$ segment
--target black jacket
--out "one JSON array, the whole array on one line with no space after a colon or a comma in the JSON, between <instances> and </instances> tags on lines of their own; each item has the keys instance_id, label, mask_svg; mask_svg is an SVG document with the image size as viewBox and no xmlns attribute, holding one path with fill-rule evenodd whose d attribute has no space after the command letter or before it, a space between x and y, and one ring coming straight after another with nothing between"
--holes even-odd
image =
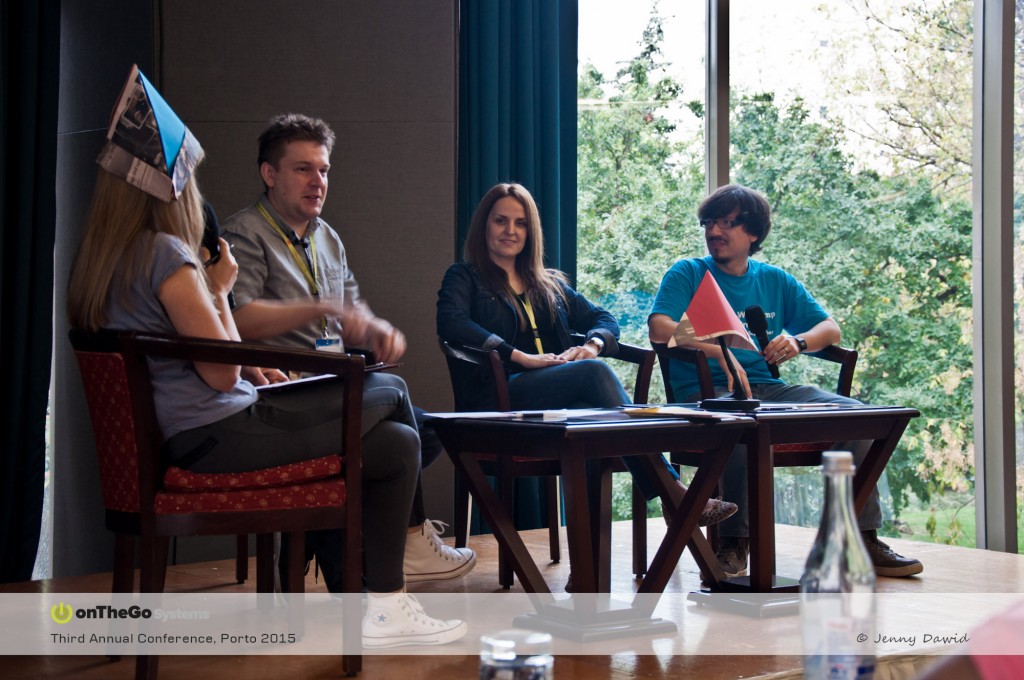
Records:
<instances>
[{"instance_id":1,"label":"black jacket","mask_svg":"<svg viewBox=\"0 0 1024 680\"><path fill-rule=\"evenodd\" d=\"M497 351L506 364L506 373L524 370L510 361L517 334L530 331L520 331L518 315L512 303L483 285L474 267L466 263L455 263L447 270L438 294L437 311L437 332L440 338L454 346L467 346ZM614 317L604 309L594 305L568 285L561 284L567 300L557 300L554 329L562 346L549 350L557 354L574 345L570 334L579 333L587 338L598 336L605 342L602 356L615 356L618 350L619 326ZM489 377L477 370L461 374L455 387L457 403L474 402L479 410L493 408L493 400L490 396ZM536 309L537 316L549 314L549 309Z\"/></svg>"}]
</instances>

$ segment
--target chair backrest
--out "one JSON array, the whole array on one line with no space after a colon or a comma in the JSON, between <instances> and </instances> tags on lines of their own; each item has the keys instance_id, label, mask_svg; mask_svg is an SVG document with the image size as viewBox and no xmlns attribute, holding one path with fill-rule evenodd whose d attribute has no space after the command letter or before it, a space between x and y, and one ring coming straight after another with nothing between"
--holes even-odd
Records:
<instances>
[{"instance_id":1,"label":"chair backrest","mask_svg":"<svg viewBox=\"0 0 1024 680\"><path fill-rule=\"evenodd\" d=\"M675 395L671 381L671 358L675 358L694 365L697 372L698 382L702 398L709 398L714 397L714 387L709 365L704 352L700 349L680 346L669 348L666 343L651 342L652 346L657 356L665 390L667 403L675 403L684 395Z\"/></svg>"},{"instance_id":2,"label":"chair backrest","mask_svg":"<svg viewBox=\"0 0 1024 680\"><path fill-rule=\"evenodd\" d=\"M151 501L157 483L160 437L149 389L148 372L144 364L125 353L121 335L111 332L89 333L73 329L69 334L80 370L93 429L100 474L104 507L108 510L138 514L143 508L152 507ZM140 389L147 398L139 399Z\"/></svg>"},{"instance_id":3,"label":"chair backrest","mask_svg":"<svg viewBox=\"0 0 1024 680\"><path fill-rule=\"evenodd\" d=\"M666 343L651 342L657 356L666 392L666 401L672 403L677 401L671 382L671 358L695 365L701 398L712 398L716 395L706 354L701 349L677 346L669 348ZM837 383L836 394L849 397L852 389L853 377L858 358L857 351L836 345L831 345L817 352L807 354L809 356L840 364L840 368Z\"/></svg>"},{"instance_id":4,"label":"chair backrest","mask_svg":"<svg viewBox=\"0 0 1024 680\"><path fill-rule=\"evenodd\" d=\"M456 347L439 338L439 343L446 360L454 397L455 411L510 410L507 378L502 360L496 351L462 346Z\"/></svg>"}]
</instances>

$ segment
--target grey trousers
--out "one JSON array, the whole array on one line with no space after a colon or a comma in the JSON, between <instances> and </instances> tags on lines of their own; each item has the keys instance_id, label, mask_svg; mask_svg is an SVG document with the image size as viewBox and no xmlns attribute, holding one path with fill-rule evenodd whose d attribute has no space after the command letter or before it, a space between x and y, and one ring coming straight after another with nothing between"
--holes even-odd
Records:
<instances>
[{"instance_id":1,"label":"grey trousers","mask_svg":"<svg viewBox=\"0 0 1024 680\"><path fill-rule=\"evenodd\" d=\"M245 472L340 453L342 396L335 381L321 381L262 394L259 400L244 411L206 426L177 434L164 444L164 455L196 472ZM388 593L404 586L403 561L407 527L420 468L420 443L407 389L401 377L378 372L366 375L361 423L363 472L363 528L368 590Z\"/></svg>"}]
</instances>

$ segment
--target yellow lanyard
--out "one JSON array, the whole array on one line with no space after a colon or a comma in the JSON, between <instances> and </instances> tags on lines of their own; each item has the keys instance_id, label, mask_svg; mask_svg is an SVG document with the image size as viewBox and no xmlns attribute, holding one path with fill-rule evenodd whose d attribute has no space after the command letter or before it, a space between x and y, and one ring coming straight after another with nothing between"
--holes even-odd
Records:
<instances>
[{"instance_id":1,"label":"yellow lanyard","mask_svg":"<svg viewBox=\"0 0 1024 680\"><path fill-rule=\"evenodd\" d=\"M287 247L307 282L311 296L319 296L319 287L317 281L317 252L314 233L310 235L310 240L312 272L308 266L305 258L299 254L292 241L271 215L261 203L257 203L257 209L279 236Z\"/></svg>"},{"instance_id":2,"label":"yellow lanyard","mask_svg":"<svg viewBox=\"0 0 1024 680\"><path fill-rule=\"evenodd\" d=\"M279 236L289 250L306 281L311 295L318 298L320 294L317 280L318 260L315 239L315 234L310 234L309 240L310 244L312 272L304 256L299 254L293 243L266 208L261 203L257 203L256 207L263 217ZM326 333L327 323L327 317L321 317L321 331Z\"/></svg>"},{"instance_id":3,"label":"yellow lanyard","mask_svg":"<svg viewBox=\"0 0 1024 680\"><path fill-rule=\"evenodd\" d=\"M541 341L532 306L529 299L524 295L518 297L524 309L529 320L538 354L545 354Z\"/></svg>"}]
</instances>

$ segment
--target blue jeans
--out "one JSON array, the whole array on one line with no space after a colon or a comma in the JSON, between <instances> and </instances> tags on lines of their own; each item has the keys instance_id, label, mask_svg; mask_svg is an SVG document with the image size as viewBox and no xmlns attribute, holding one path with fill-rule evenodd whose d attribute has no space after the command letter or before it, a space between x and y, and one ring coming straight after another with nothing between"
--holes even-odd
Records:
<instances>
[{"instance_id":1,"label":"blue jeans","mask_svg":"<svg viewBox=\"0 0 1024 680\"><path fill-rule=\"evenodd\" d=\"M736 503L739 507L738 513L718 524L720 536L737 537L749 537L749 508L747 504L747 445L739 445L733 451L722 477L723 499ZM832 403L858 405L862 402L807 385L752 384L751 389L753 399L769 402ZM882 511L877 485L872 491L864 507L857 517L861 531L879 529L882 524ZM852 452L855 465L860 465L870 448L871 441L860 440L838 442L832 448ZM686 402L696 402L701 400L699 393L687 397ZM729 393L725 388L716 387L716 396L723 396Z\"/></svg>"},{"instance_id":2,"label":"blue jeans","mask_svg":"<svg viewBox=\"0 0 1024 680\"><path fill-rule=\"evenodd\" d=\"M580 360L539 369L521 372L510 376L509 385L510 406L514 410L585 408L607 408L632 403L611 369L600 360ZM643 497L649 501L659 496L655 485L634 457L629 456L622 458ZM674 478L678 480L678 475L663 456L658 456Z\"/></svg>"}]
</instances>

